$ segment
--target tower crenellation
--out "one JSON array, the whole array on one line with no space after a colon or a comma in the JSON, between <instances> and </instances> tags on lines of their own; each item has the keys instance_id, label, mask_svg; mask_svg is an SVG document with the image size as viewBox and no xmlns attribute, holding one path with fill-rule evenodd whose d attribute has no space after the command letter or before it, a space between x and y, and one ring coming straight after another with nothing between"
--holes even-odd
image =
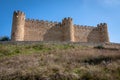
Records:
<instances>
[{"instance_id":1,"label":"tower crenellation","mask_svg":"<svg viewBox=\"0 0 120 80\"><path fill-rule=\"evenodd\" d=\"M17 10L18 11L14 11L14 16L19 17L20 16L24 16L25 18L25 13L21 11Z\"/></svg>"},{"instance_id":2,"label":"tower crenellation","mask_svg":"<svg viewBox=\"0 0 120 80\"><path fill-rule=\"evenodd\" d=\"M107 26L107 23L101 23L96 25L98 26L96 27L103 27Z\"/></svg>"},{"instance_id":3,"label":"tower crenellation","mask_svg":"<svg viewBox=\"0 0 120 80\"><path fill-rule=\"evenodd\" d=\"M72 18L68 17L69 18L64 18L62 21L63 24L68 24L72 22Z\"/></svg>"}]
</instances>

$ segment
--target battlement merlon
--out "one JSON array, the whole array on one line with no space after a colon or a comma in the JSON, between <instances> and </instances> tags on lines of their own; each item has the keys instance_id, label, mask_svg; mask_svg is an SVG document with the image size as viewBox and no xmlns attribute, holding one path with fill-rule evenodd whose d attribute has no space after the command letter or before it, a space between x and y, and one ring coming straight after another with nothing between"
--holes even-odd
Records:
<instances>
[{"instance_id":1,"label":"battlement merlon","mask_svg":"<svg viewBox=\"0 0 120 80\"><path fill-rule=\"evenodd\" d=\"M63 19L62 20L62 24L67 24L72 23L73 19L72 21L72 18L68 17Z\"/></svg>"},{"instance_id":2,"label":"battlement merlon","mask_svg":"<svg viewBox=\"0 0 120 80\"><path fill-rule=\"evenodd\" d=\"M97 26L98 28L107 27L107 23L99 23L101 24L97 24Z\"/></svg>"},{"instance_id":3,"label":"battlement merlon","mask_svg":"<svg viewBox=\"0 0 120 80\"><path fill-rule=\"evenodd\" d=\"M25 13L19 10L15 11L14 10L14 15L15 15L18 16L16 15L20 16L24 16L25 18Z\"/></svg>"}]
</instances>

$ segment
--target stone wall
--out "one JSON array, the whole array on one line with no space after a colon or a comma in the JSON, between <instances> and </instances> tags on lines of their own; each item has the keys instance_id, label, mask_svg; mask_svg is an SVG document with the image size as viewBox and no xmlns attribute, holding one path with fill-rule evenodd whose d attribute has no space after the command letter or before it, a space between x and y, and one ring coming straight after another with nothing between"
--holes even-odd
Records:
<instances>
[{"instance_id":1,"label":"stone wall","mask_svg":"<svg viewBox=\"0 0 120 80\"><path fill-rule=\"evenodd\" d=\"M74 33L75 31L74 35L75 34L74 38L75 36L75 42L99 42L99 35L100 35L98 30L97 27L87 26L78 25L74 25L74 31L75 29Z\"/></svg>"},{"instance_id":2,"label":"stone wall","mask_svg":"<svg viewBox=\"0 0 120 80\"><path fill-rule=\"evenodd\" d=\"M26 20L25 23L24 41L62 41L63 37L62 39L62 31L60 25L56 22L52 22L44 21L40 20L42 21L34 20Z\"/></svg>"}]
</instances>

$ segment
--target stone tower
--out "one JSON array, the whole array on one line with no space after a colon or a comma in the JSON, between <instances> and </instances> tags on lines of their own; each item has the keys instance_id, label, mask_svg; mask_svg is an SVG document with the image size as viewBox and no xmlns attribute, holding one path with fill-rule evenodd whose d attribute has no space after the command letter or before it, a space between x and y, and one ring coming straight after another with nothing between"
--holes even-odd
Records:
<instances>
[{"instance_id":1,"label":"stone tower","mask_svg":"<svg viewBox=\"0 0 120 80\"><path fill-rule=\"evenodd\" d=\"M23 12L19 11L14 11L13 16L12 28L11 39L13 41L23 41L24 39L24 32L25 18L25 14Z\"/></svg>"},{"instance_id":2,"label":"stone tower","mask_svg":"<svg viewBox=\"0 0 120 80\"><path fill-rule=\"evenodd\" d=\"M107 24L105 23L101 23L97 25L98 29L99 29L100 37L99 36L100 40L99 38L100 42L109 42L109 38L108 33Z\"/></svg>"},{"instance_id":3,"label":"stone tower","mask_svg":"<svg viewBox=\"0 0 120 80\"><path fill-rule=\"evenodd\" d=\"M63 34L64 40L65 41L70 41L74 42L74 30L72 18L68 17L69 18L64 18L62 21L63 33L64 35Z\"/></svg>"}]
</instances>

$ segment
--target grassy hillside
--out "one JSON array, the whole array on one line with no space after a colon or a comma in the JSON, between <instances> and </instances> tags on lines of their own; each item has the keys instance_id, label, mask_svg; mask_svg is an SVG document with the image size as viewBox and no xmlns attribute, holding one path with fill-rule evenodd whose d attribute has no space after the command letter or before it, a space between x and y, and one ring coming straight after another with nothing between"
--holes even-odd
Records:
<instances>
[{"instance_id":1,"label":"grassy hillside","mask_svg":"<svg viewBox=\"0 0 120 80\"><path fill-rule=\"evenodd\" d=\"M73 44L55 44L41 43L39 44L24 44L19 45L15 44L16 45L8 44L0 44L0 80L120 80L120 51L119 49L111 48L104 48L104 46L96 46L94 47L77 45Z\"/></svg>"}]
</instances>

